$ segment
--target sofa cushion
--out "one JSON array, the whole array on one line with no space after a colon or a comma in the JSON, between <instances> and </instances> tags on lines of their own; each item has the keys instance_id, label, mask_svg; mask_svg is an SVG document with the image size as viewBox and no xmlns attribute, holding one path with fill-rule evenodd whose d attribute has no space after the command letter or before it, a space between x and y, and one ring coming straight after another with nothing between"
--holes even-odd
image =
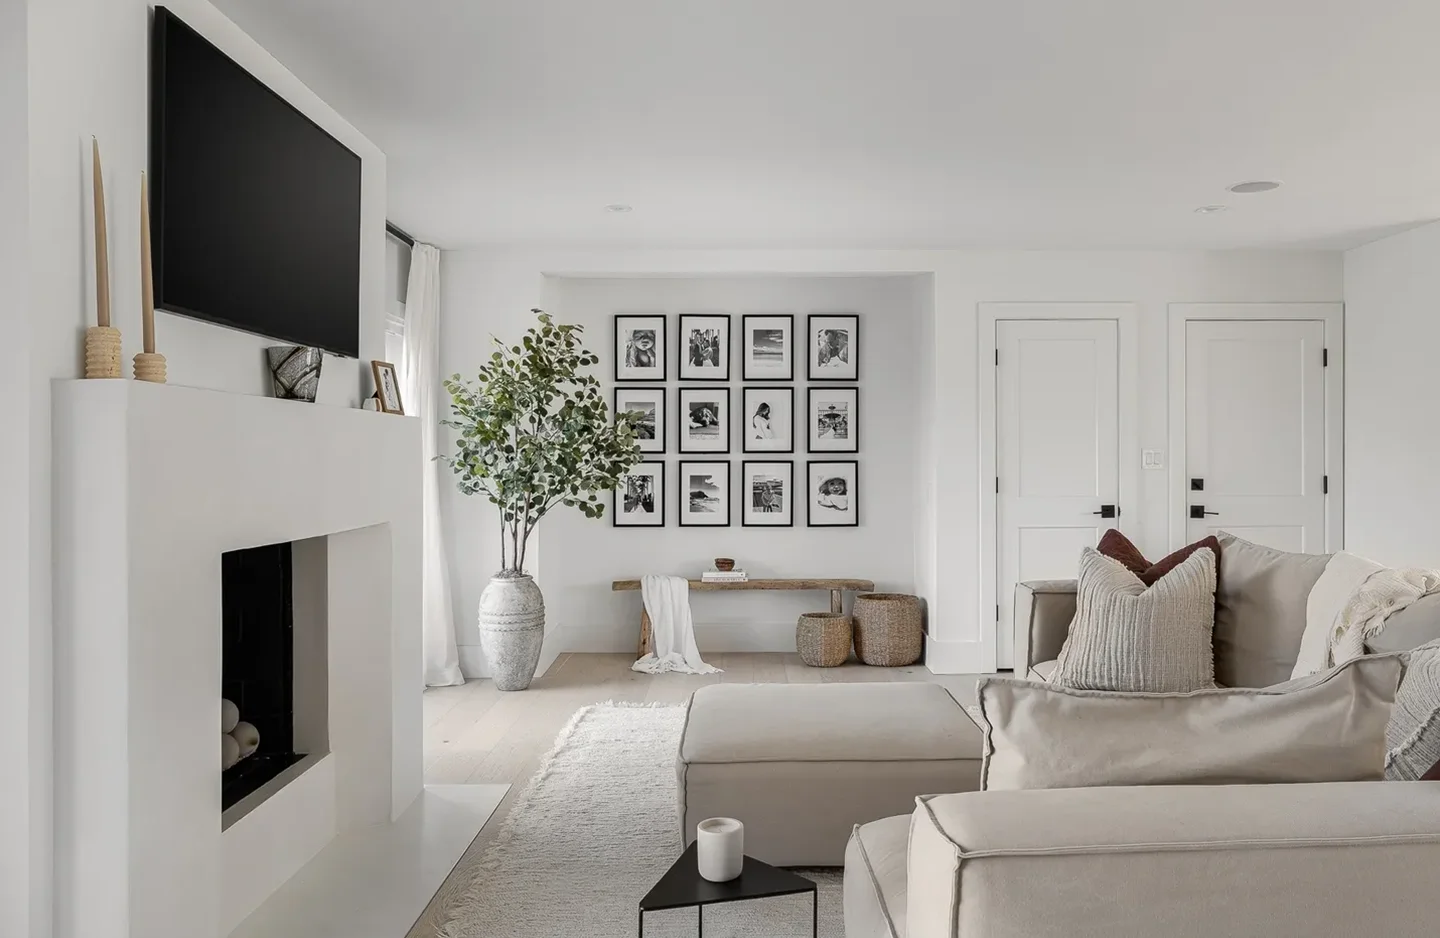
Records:
<instances>
[{"instance_id":1,"label":"sofa cushion","mask_svg":"<svg viewBox=\"0 0 1440 938\"><path fill-rule=\"evenodd\" d=\"M1385 734L1402 669L1400 656L1369 656L1332 670L1267 689L1211 689L1182 694L1132 694L1076 689L1015 679L990 678L980 681L978 695L986 729L981 779L982 791L1126 785L1270 783L1379 780L1384 774L1386 743Z\"/></svg>"},{"instance_id":2,"label":"sofa cushion","mask_svg":"<svg viewBox=\"0 0 1440 938\"><path fill-rule=\"evenodd\" d=\"M1051 661L1038 662L1031 667L1029 675L1032 679L1042 681L1049 681L1052 677L1058 664L1058 660L1049 660Z\"/></svg>"},{"instance_id":3,"label":"sofa cushion","mask_svg":"<svg viewBox=\"0 0 1440 938\"><path fill-rule=\"evenodd\" d=\"M1367 650L1373 653L1404 652L1440 640L1440 592L1420 597L1405 608L1387 618L1383 628L1367 640Z\"/></svg>"},{"instance_id":4,"label":"sofa cushion","mask_svg":"<svg viewBox=\"0 0 1440 938\"><path fill-rule=\"evenodd\" d=\"M1306 609L1309 592L1324 571L1331 555L1292 553L1262 546L1222 532L1214 629L1215 678L1219 684L1230 687L1265 687L1289 680L1294 669L1306 623Z\"/></svg>"},{"instance_id":5,"label":"sofa cushion","mask_svg":"<svg viewBox=\"0 0 1440 938\"><path fill-rule=\"evenodd\" d=\"M1214 686L1213 629L1216 558L1210 550L1197 550L1148 587L1132 570L1088 547L1081 553L1076 614L1050 682L1071 687L1120 691L1181 692Z\"/></svg>"},{"instance_id":6,"label":"sofa cushion","mask_svg":"<svg viewBox=\"0 0 1440 938\"><path fill-rule=\"evenodd\" d=\"M906 894L909 833L912 819L910 815L900 815L856 826L846 850L843 889L844 922L846 938L905 938Z\"/></svg>"},{"instance_id":7,"label":"sofa cushion","mask_svg":"<svg viewBox=\"0 0 1440 938\"><path fill-rule=\"evenodd\" d=\"M1147 585L1152 585L1181 562L1188 558L1197 550L1207 548L1211 550L1218 563L1221 551L1221 545L1216 537L1209 536L1177 550L1158 561L1151 563L1136 546L1122 532L1111 528L1101 538L1095 547L1101 554L1120 563L1137 576Z\"/></svg>"},{"instance_id":8,"label":"sofa cushion","mask_svg":"<svg viewBox=\"0 0 1440 938\"><path fill-rule=\"evenodd\" d=\"M1387 730L1386 779L1410 781L1421 779L1440 762L1440 641L1418 648L1403 655L1406 665Z\"/></svg>"}]
</instances>

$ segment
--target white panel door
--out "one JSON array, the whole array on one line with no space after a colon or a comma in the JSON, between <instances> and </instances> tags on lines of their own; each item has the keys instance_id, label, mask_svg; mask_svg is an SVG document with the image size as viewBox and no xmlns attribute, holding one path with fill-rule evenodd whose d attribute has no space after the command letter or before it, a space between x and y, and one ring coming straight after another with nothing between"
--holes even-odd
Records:
<instances>
[{"instance_id":1,"label":"white panel door","mask_svg":"<svg viewBox=\"0 0 1440 938\"><path fill-rule=\"evenodd\" d=\"M1117 518L1103 516L1103 505L1119 512L1118 395L1118 329L1115 320L1011 320L997 322L996 432L997 436L997 668L1014 668L1014 586L1021 580L1075 577L1082 547L1093 546L1106 529L1119 523Z\"/></svg>"},{"instance_id":2,"label":"white panel door","mask_svg":"<svg viewBox=\"0 0 1440 938\"><path fill-rule=\"evenodd\" d=\"M1326 546L1324 323L1316 320L1236 321L1189 321L1186 326L1186 527L1187 543L1221 530L1287 551L1321 552Z\"/></svg>"}]
</instances>

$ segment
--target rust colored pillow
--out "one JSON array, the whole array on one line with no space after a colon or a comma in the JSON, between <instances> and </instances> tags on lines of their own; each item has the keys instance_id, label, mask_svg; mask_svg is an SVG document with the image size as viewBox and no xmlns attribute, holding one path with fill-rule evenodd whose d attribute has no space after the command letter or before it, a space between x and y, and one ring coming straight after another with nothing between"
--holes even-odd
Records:
<instances>
[{"instance_id":1,"label":"rust colored pillow","mask_svg":"<svg viewBox=\"0 0 1440 938\"><path fill-rule=\"evenodd\" d=\"M1134 544L1124 535L1116 529L1111 529L1104 534L1096 548L1101 554L1119 563L1133 573L1147 586L1152 585L1200 548L1208 548L1214 552L1218 582L1218 576L1221 548L1217 537L1210 536L1179 549L1153 564L1147 560Z\"/></svg>"},{"instance_id":2,"label":"rust colored pillow","mask_svg":"<svg viewBox=\"0 0 1440 938\"><path fill-rule=\"evenodd\" d=\"M1440 763L1438 763L1422 776L1421 780L1428 781L1440 781Z\"/></svg>"}]
</instances>

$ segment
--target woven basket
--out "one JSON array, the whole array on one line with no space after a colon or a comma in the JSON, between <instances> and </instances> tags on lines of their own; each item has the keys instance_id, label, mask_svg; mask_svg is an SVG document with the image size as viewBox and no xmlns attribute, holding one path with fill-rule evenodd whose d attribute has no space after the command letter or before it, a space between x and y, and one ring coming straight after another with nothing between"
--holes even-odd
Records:
<instances>
[{"instance_id":1,"label":"woven basket","mask_svg":"<svg viewBox=\"0 0 1440 938\"><path fill-rule=\"evenodd\" d=\"M922 653L922 610L920 598L911 595L882 593L864 593L856 596L853 609L855 651L860 660L867 665L891 667L908 666L918 661Z\"/></svg>"},{"instance_id":2,"label":"woven basket","mask_svg":"<svg viewBox=\"0 0 1440 938\"><path fill-rule=\"evenodd\" d=\"M796 642L799 653L804 663L812 667L836 667L842 665L848 658L851 646L852 626L851 618L841 613L819 612L803 614L799 617L796 630Z\"/></svg>"}]
</instances>

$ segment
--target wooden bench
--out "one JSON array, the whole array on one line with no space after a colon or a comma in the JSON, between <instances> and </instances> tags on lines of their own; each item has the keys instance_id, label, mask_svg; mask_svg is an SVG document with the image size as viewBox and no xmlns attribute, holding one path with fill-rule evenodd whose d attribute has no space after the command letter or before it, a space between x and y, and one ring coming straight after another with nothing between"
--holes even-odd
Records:
<instances>
[{"instance_id":1,"label":"wooden bench","mask_svg":"<svg viewBox=\"0 0 1440 938\"><path fill-rule=\"evenodd\" d=\"M831 599L831 612L843 612L843 591L872 592L875 588L872 580L851 579L804 578L800 579L751 579L739 582L706 582L700 579L688 579L690 590L698 592L771 590L788 591L829 591ZM642 603L638 657L642 657L652 650L653 639L651 621ZM613 580L612 591L637 591L641 589L641 581L637 579Z\"/></svg>"}]
</instances>

